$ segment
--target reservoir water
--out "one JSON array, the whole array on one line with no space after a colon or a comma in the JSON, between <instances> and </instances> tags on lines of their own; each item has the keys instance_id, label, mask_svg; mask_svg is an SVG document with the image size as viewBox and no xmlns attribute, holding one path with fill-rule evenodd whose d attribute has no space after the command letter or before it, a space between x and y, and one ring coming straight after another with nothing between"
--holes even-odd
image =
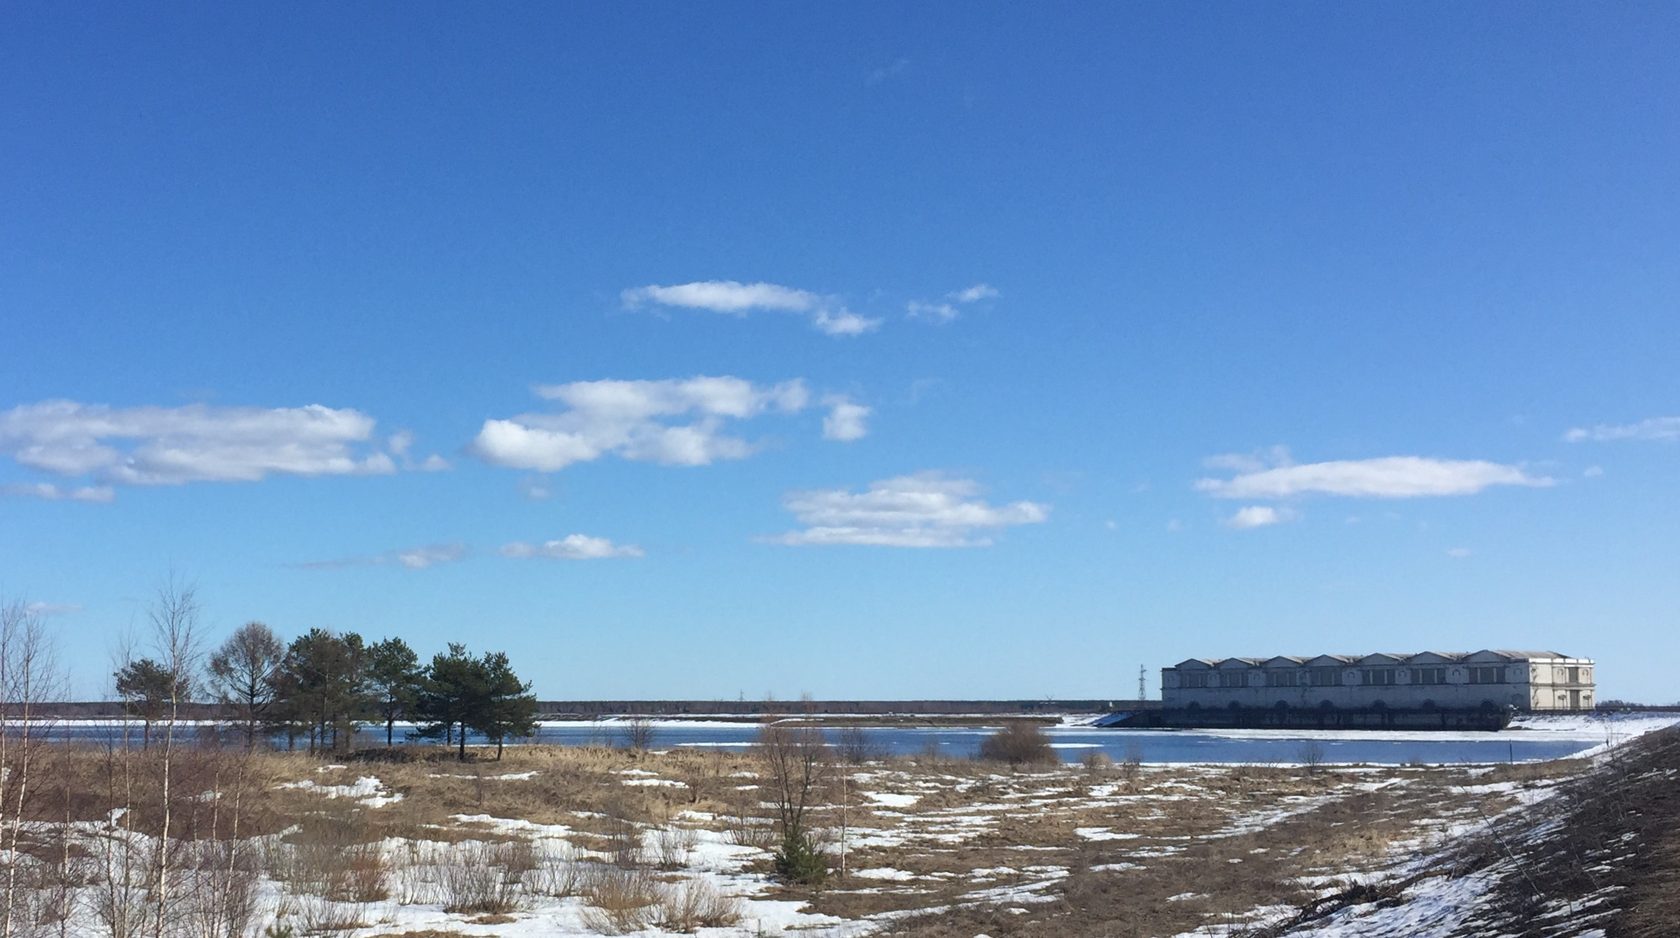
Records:
<instances>
[{"instance_id":1,"label":"reservoir water","mask_svg":"<svg viewBox=\"0 0 1680 938\"><path fill-rule=\"evenodd\" d=\"M1609 719L1586 716L1526 718L1502 732L1439 732L1148 730L1121 730L1074 726L1046 727L1046 733L1059 756L1072 763L1095 751L1117 761L1133 758L1148 763L1354 764L1478 764L1555 759L1569 756L1673 723L1677 717L1667 715ZM930 754L957 759L974 757L982 740L997 727L974 726L906 727L863 727L864 742L873 754L903 756ZM652 748L744 750L754 744L760 729L756 723L662 721L652 724ZM534 738L508 742L582 746L624 746L626 722L625 721L543 723ZM123 731L118 721L60 723L49 730L53 737L97 744L120 739ZM383 746L384 728L363 727L357 738L360 746ZM129 739L139 742L139 726L129 726ZM410 727L398 725L397 738L402 742ZM838 741L838 730L827 729L830 742ZM183 727L180 733L195 734L197 727ZM469 737L469 745L481 744L483 740Z\"/></svg>"}]
</instances>

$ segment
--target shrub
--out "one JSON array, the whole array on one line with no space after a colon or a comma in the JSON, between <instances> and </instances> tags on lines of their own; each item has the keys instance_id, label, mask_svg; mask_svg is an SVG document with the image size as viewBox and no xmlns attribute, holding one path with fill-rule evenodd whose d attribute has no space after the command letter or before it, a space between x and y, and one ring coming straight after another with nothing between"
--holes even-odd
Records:
<instances>
[{"instance_id":1,"label":"shrub","mask_svg":"<svg viewBox=\"0 0 1680 938\"><path fill-rule=\"evenodd\" d=\"M721 895L710 883L696 880L665 888L661 892L655 915L657 924L667 930L683 933L692 933L701 928L727 927L739 923L742 914L739 900Z\"/></svg>"},{"instance_id":2,"label":"shrub","mask_svg":"<svg viewBox=\"0 0 1680 938\"><path fill-rule=\"evenodd\" d=\"M784 836L780 847L774 855L774 867L777 875L788 882L809 885L820 885L826 876L827 864L810 836L800 831Z\"/></svg>"},{"instance_id":3,"label":"shrub","mask_svg":"<svg viewBox=\"0 0 1680 938\"><path fill-rule=\"evenodd\" d=\"M524 853L507 849L515 845L471 842L458 845L440 871L439 882L446 912L496 914L514 911L518 906L519 875L509 872L509 863L517 863L520 856L528 856L529 844Z\"/></svg>"},{"instance_id":4,"label":"shrub","mask_svg":"<svg viewBox=\"0 0 1680 938\"><path fill-rule=\"evenodd\" d=\"M1324 746L1316 740L1307 740L1302 743L1297 753L1298 762L1311 774L1316 774L1325 761L1326 755Z\"/></svg>"},{"instance_id":5,"label":"shrub","mask_svg":"<svg viewBox=\"0 0 1680 938\"><path fill-rule=\"evenodd\" d=\"M585 911L584 920L586 926L597 933L615 935L643 930L653 923L656 916L654 907L661 897L658 885L644 868L629 869L597 863L584 879L582 893L591 907Z\"/></svg>"},{"instance_id":6,"label":"shrub","mask_svg":"<svg viewBox=\"0 0 1680 938\"><path fill-rule=\"evenodd\" d=\"M528 889L535 894L557 898L565 898L578 894L584 878L585 866L572 857L569 843L561 849L539 851L535 856L536 864L524 877Z\"/></svg>"},{"instance_id":7,"label":"shrub","mask_svg":"<svg viewBox=\"0 0 1680 938\"><path fill-rule=\"evenodd\" d=\"M979 754L982 759L1004 762L1012 765L1035 764L1054 764L1060 762L1047 738L1035 724L1023 720L1008 724L982 742Z\"/></svg>"},{"instance_id":8,"label":"shrub","mask_svg":"<svg viewBox=\"0 0 1680 938\"><path fill-rule=\"evenodd\" d=\"M672 826L657 829L654 836L654 846L660 868L668 870L677 869L686 866L688 857L698 839L696 833L690 829Z\"/></svg>"}]
</instances>

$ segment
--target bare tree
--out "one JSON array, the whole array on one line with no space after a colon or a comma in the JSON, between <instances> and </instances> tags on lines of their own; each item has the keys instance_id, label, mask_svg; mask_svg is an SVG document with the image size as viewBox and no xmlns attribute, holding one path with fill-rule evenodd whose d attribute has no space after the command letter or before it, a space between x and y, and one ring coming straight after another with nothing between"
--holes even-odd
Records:
<instances>
[{"instance_id":1,"label":"bare tree","mask_svg":"<svg viewBox=\"0 0 1680 938\"><path fill-rule=\"evenodd\" d=\"M635 715L627 720L621 733L625 748L641 752L649 750L652 746L655 734L652 722L647 716Z\"/></svg>"},{"instance_id":2,"label":"bare tree","mask_svg":"<svg viewBox=\"0 0 1680 938\"><path fill-rule=\"evenodd\" d=\"M819 799L831 767L831 759L821 728L813 724L796 724L776 720L763 726L756 749L766 765L768 780L771 784L770 799L775 808L782 842L776 857L777 870L787 879L807 883L820 882L826 870L807 825L807 814Z\"/></svg>"},{"instance_id":3,"label":"bare tree","mask_svg":"<svg viewBox=\"0 0 1680 938\"><path fill-rule=\"evenodd\" d=\"M208 668L222 703L234 709L245 733L247 749L254 748L263 723L274 699L273 676L284 655L284 646L272 630L261 622L253 621L239 628L210 656Z\"/></svg>"},{"instance_id":4,"label":"bare tree","mask_svg":"<svg viewBox=\"0 0 1680 938\"><path fill-rule=\"evenodd\" d=\"M26 858L19 848L32 789L31 773L47 734L38 707L60 689L51 649L40 615L21 600L0 605L0 853L4 878L0 908L0 938L11 938L15 928L30 924L14 922L14 910L21 908L19 872Z\"/></svg>"},{"instance_id":5,"label":"bare tree","mask_svg":"<svg viewBox=\"0 0 1680 938\"><path fill-rule=\"evenodd\" d=\"M170 842L172 819L172 787L175 758L176 731L182 704L188 702L187 694L194 683L201 657L198 631L200 610L194 585L182 582L172 574L158 589L149 611L157 659L170 677L168 707L164 724L160 762L160 826L154 862L153 901L159 911L153 922L153 938L162 938L167 916L162 911L170 907L172 853Z\"/></svg>"}]
</instances>

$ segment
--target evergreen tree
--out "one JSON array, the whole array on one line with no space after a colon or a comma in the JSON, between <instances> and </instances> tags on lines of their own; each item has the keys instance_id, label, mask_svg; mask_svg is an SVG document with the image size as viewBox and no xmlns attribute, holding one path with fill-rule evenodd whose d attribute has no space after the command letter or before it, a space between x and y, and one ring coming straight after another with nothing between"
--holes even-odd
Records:
<instances>
[{"instance_id":1,"label":"evergreen tree","mask_svg":"<svg viewBox=\"0 0 1680 938\"><path fill-rule=\"evenodd\" d=\"M387 747L392 746L394 739L394 724L396 720L414 716L423 690L423 673L418 657L411 647L400 638L388 638L367 648L366 666L367 690L376 712L383 719L387 732Z\"/></svg>"},{"instance_id":2,"label":"evergreen tree","mask_svg":"<svg viewBox=\"0 0 1680 938\"><path fill-rule=\"evenodd\" d=\"M432 738L442 737L446 744L458 742L458 759L465 761L465 736L474 701L482 695L482 674L478 661L471 657L464 645L450 642L447 653L436 654L426 671L419 703L419 714L426 724L420 731L421 735Z\"/></svg>"},{"instance_id":3,"label":"evergreen tree","mask_svg":"<svg viewBox=\"0 0 1680 938\"><path fill-rule=\"evenodd\" d=\"M356 724L365 719L372 709L366 693L366 650L360 636L352 632L342 636L317 627L292 642L277 672L276 689L284 693L282 710L292 726L307 732L312 752L322 748L347 749L352 745Z\"/></svg>"},{"instance_id":4,"label":"evergreen tree","mask_svg":"<svg viewBox=\"0 0 1680 938\"><path fill-rule=\"evenodd\" d=\"M149 747L152 724L164 715L172 701L191 699L191 680L182 675L178 675L151 658L143 658L127 664L115 673L117 695L124 703L127 712L143 719L143 747Z\"/></svg>"},{"instance_id":5,"label":"evergreen tree","mask_svg":"<svg viewBox=\"0 0 1680 938\"><path fill-rule=\"evenodd\" d=\"M528 683L519 681L504 652L487 653L475 659L462 644L452 643L447 653L435 655L427 670L418 710L427 724L420 734L433 738L441 737L457 746L458 759L464 761L466 737L469 731L476 731L497 744L499 759L507 737L531 735L535 725L536 701Z\"/></svg>"},{"instance_id":6,"label":"evergreen tree","mask_svg":"<svg viewBox=\"0 0 1680 938\"><path fill-rule=\"evenodd\" d=\"M497 745L497 761L501 760L505 738L530 736L535 731L536 701L529 682L521 682L513 670L505 653L486 653L479 662L482 673L483 700L478 701L470 721L472 726Z\"/></svg>"}]
</instances>

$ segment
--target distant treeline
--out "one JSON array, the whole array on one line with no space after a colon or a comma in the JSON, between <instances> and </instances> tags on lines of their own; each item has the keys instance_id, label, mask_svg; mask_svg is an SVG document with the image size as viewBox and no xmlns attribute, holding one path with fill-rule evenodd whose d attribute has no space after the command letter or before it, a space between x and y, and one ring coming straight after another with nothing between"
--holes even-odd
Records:
<instances>
[{"instance_id":1,"label":"distant treeline","mask_svg":"<svg viewBox=\"0 0 1680 938\"><path fill-rule=\"evenodd\" d=\"M558 719L627 716L783 716L799 713L872 716L919 715L1107 713L1119 710L1159 708L1159 701L1110 700L907 700L885 701L859 700L826 701L722 700L597 700L589 701L536 701L537 719ZM44 704L37 708L45 716L68 719L119 718L130 714L123 701L82 701ZM180 718L186 720L228 720L237 714L235 708L215 702L182 703Z\"/></svg>"}]
</instances>

